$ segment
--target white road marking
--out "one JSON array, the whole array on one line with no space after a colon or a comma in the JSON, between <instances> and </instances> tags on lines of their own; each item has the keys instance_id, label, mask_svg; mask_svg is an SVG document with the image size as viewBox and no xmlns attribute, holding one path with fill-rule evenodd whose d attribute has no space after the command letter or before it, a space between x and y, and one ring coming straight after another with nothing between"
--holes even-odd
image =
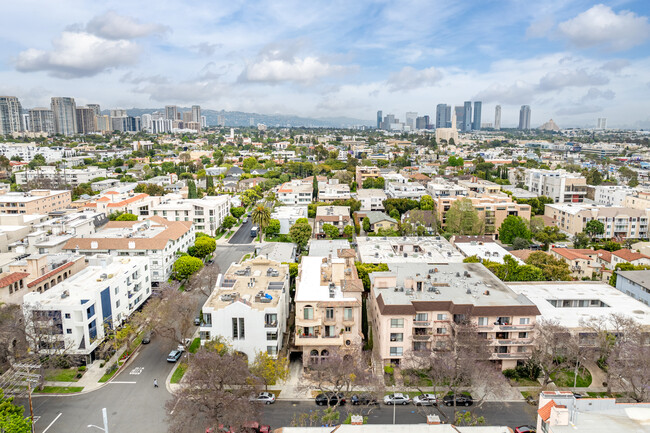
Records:
<instances>
[{"instance_id":1,"label":"white road marking","mask_svg":"<svg viewBox=\"0 0 650 433\"><path fill-rule=\"evenodd\" d=\"M178 399L170 413L170 415L173 414L176 407L180 401L180 399Z\"/></svg>"},{"instance_id":2,"label":"white road marking","mask_svg":"<svg viewBox=\"0 0 650 433\"><path fill-rule=\"evenodd\" d=\"M59 413L55 419L44 429L42 433L46 433L50 428L58 419L62 414L63 413Z\"/></svg>"},{"instance_id":3,"label":"white road marking","mask_svg":"<svg viewBox=\"0 0 650 433\"><path fill-rule=\"evenodd\" d=\"M117 384L135 384L138 382L134 381L112 381L108 383Z\"/></svg>"},{"instance_id":4,"label":"white road marking","mask_svg":"<svg viewBox=\"0 0 650 433\"><path fill-rule=\"evenodd\" d=\"M138 375L142 373L144 369L144 367L136 367L131 370L130 375Z\"/></svg>"}]
</instances>

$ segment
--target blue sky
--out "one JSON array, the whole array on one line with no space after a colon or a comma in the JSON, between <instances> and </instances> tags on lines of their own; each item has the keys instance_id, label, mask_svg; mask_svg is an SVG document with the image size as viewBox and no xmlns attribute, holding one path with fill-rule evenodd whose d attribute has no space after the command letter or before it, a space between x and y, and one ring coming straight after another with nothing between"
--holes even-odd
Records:
<instances>
[{"instance_id":1,"label":"blue sky","mask_svg":"<svg viewBox=\"0 0 650 433\"><path fill-rule=\"evenodd\" d=\"M520 104L531 104L533 127L553 118L561 127L595 125L596 117L607 117L610 126L650 128L650 3L646 0L609 2L544 0L386 1L293 1L230 1L210 0L141 2L137 1L23 0L3 5L3 24L0 33L0 94L17 95L26 107L48 105L50 96L74 96L79 104L100 103L103 108L158 107L168 104L200 104L205 108L302 115L320 117L341 115L372 120L379 109L403 119L406 110L434 116L436 103L459 105L466 100L483 100L483 122L492 122L495 104L502 104L504 125L515 125Z\"/></svg>"}]
</instances>

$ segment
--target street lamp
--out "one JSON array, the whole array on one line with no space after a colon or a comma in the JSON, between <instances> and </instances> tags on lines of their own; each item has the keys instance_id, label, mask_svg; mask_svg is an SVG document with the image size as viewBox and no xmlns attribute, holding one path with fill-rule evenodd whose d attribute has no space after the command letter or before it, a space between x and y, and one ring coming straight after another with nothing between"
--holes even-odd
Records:
<instances>
[{"instance_id":1,"label":"street lamp","mask_svg":"<svg viewBox=\"0 0 650 433\"><path fill-rule=\"evenodd\" d=\"M86 427L89 428L94 427L103 431L106 433L109 433L108 425L107 414L106 408L103 408L102 411L104 428L94 425L90 425L90 424Z\"/></svg>"}]
</instances>

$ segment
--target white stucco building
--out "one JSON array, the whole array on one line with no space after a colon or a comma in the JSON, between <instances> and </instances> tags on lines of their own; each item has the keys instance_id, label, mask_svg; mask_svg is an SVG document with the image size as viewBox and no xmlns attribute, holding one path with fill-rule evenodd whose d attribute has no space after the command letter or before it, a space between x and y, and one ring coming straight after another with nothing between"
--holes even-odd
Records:
<instances>
[{"instance_id":1,"label":"white stucco building","mask_svg":"<svg viewBox=\"0 0 650 433\"><path fill-rule=\"evenodd\" d=\"M196 230L214 236L221 226L225 217L230 214L231 203L229 195L220 195L218 196L206 196L200 199L164 198L160 203L151 205L151 211L154 216L160 216L171 221L189 221L193 222Z\"/></svg>"}]
</instances>

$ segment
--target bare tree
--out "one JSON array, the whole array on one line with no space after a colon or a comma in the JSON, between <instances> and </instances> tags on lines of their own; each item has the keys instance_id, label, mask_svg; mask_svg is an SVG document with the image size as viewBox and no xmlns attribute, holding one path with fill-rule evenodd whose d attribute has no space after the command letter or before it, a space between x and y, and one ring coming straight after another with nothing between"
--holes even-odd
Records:
<instances>
[{"instance_id":1,"label":"bare tree","mask_svg":"<svg viewBox=\"0 0 650 433\"><path fill-rule=\"evenodd\" d=\"M551 376L556 373L570 366L574 366L575 359L571 355L575 354L575 350L571 349L575 347L575 341L568 328L561 325L556 321L543 319L536 323L535 345L530 358L542 369L543 381L543 386L547 385L552 381Z\"/></svg>"},{"instance_id":2,"label":"bare tree","mask_svg":"<svg viewBox=\"0 0 650 433\"><path fill-rule=\"evenodd\" d=\"M246 422L258 419L260 414L260 406L251 401L250 397L261 388L250 373L246 360L237 354L219 352L202 348L191 359L189 369L183 378L182 386L173 393L173 397L166 405L170 414L168 417L170 433L204 430L211 427L215 433L222 426L231 426L237 429Z\"/></svg>"}]
</instances>

